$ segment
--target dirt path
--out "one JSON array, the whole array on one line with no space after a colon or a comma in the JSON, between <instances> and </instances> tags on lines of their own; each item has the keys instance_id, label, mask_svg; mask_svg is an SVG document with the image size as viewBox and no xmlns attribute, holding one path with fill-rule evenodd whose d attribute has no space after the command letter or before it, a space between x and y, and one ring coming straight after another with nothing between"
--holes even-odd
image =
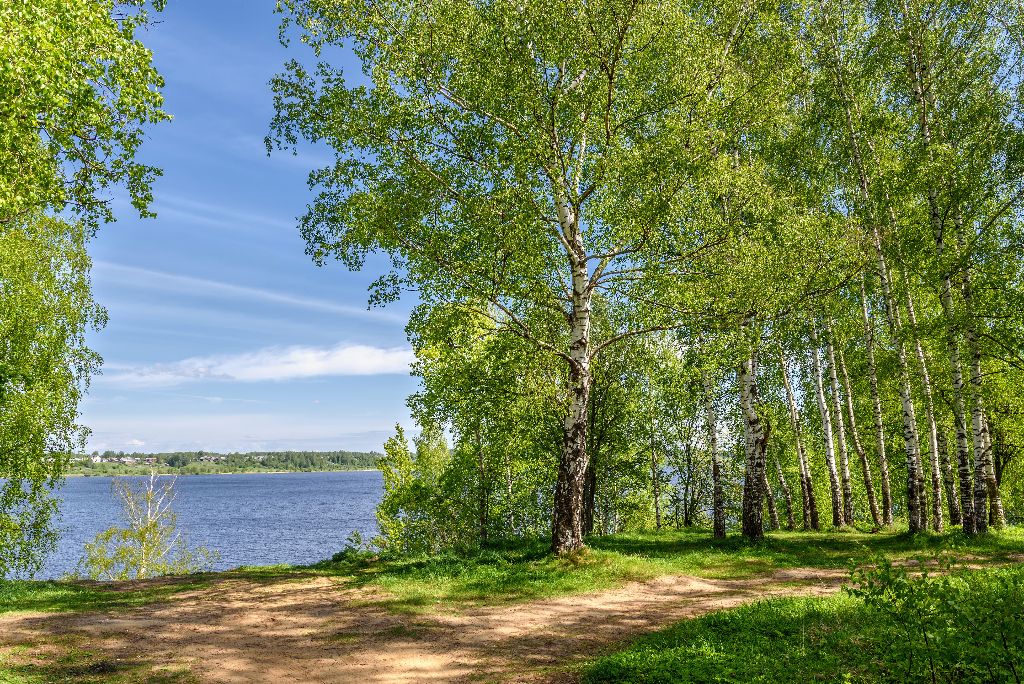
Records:
<instances>
[{"instance_id":1,"label":"dirt path","mask_svg":"<svg viewBox=\"0 0 1024 684\"><path fill-rule=\"evenodd\" d=\"M782 570L766 578L733 581L709 580L686 576L666 576L647 583L632 583L618 590L557 599L412 616L391 614L369 600L375 597L367 590L346 589L329 578L317 577L267 584L228 579L209 588L175 595L171 601L120 613L21 615L0 619L0 633L7 644L32 643L45 635L73 637L87 649L101 649L111 668L120 663L144 663L156 670L190 669L203 682L231 684L278 682L290 684L390 684L473 681L498 682L576 682L572 665L596 654L620 648L637 635L683 618L778 594L820 595L837 591L845 575L841 570Z\"/></svg>"}]
</instances>

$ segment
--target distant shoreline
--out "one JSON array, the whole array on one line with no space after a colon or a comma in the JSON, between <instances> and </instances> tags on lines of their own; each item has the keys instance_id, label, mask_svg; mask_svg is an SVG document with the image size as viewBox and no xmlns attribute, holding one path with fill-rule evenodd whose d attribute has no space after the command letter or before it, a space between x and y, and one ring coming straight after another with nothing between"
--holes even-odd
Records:
<instances>
[{"instance_id":1,"label":"distant shoreline","mask_svg":"<svg viewBox=\"0 0 1024 684\"><path fill-rule=\"evenodd\" d=\"M380 469L372 468L352 468L344 469L305 471L300 470L288 471L255 471L233 472L187 473L163 473L157 472L157 476L181 476L188 477L202 475L239 475L258 474L263 475L304 473L309 474L343 472L380 472ZM84 473L78 472L65 474L64 478L79 477L108 477L131 476L144 476L149 473L141 471L137 473Z\"/></svg>"}]
</instances>

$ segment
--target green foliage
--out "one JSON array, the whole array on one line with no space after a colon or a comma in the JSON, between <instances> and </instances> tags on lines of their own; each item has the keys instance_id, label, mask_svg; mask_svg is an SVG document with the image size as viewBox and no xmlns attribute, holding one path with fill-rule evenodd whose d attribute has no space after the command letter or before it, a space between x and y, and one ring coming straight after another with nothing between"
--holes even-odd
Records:
<instances>
[{"instance_id":1,"label":"green foliage","mask_svg":"<svg viewBox=\"0 0 1024 684\"><path fill-rule=\"evenodd\" d=\"M55 527L58 501L52 495L69 466L69 455L82 448L89 431L77 423L79 401L102 360L84 344L86 331L103 327L107 313L93 302L89 273L91 262L86 252L86 236L83 226L32 213L23 219L0 224L0 576L31 574L41 567L43 554L54 548L58 531Z\"/></svg>"},{"instance_id":2,"label":"green foliage","mask_svg":"<svg viewBox=\"0 0 1024 684\"><path fill-rule=\"evenodd\" d=\"M622 652L602 658L592 665L583 680L589 684L678 684L712 682L940 682L1020 682L1013 670L1019 668L1024 638L1024 615L1021 601L1024 588L1024 568L1008 566L997 570L967 571L939 577L912 574L883 557L876 557L880 565L858 571L855 578L866 582L858 589L830 598L775 598L683 621L647 637Z\"/></svg>"},{"instance_id":3,"label":"green foliage","mask_svg":"<svg viewBox=\"0 0 1024 684\"><path fill-rule=\"evenodd\" d=\"M941 575L932 574L926 555L916 557L917 567L908 567L909 563L896 565L882 556L875 565L853 570L851 576L858 586L848 590L851 595L862 599L873 615L898 629L898 634L871 635L872 644L887 664L891 681L974 682L1021 682L1024 677L1024 567L1018 566L988 574L954 571L954 560L946 554L939 554L933 561Z\"/></svg>"},{"instance_id":4,"label":"green foliage","mask_svg":"<svg viewBox=\"0 0 1024 684\"><path fill-rule=\"evenodd\" d=\"M415 453L410 451L401 426L396 426L397 434L385 443L385 456L377 462L384 478L384 494L377 508L377 517L380 533L373 543L382 549L406 552L433 552L439 549L469 545L474 541L471 518L464 514L465 491L461 491L461 465L449 450L443 434L435 427L427 427L415 441Z\"/></svg>"},{"instance_id":5,"label":"green foliage","mask_svg":"<svg viewBox=\"0 0 1024 684\"><path fill-rule=\"evenodd\" d=\"M135 162L135 154L144 136L144 127L171 118L161 110L163 81L152 66L152 54L135 36L151 23L144 0L5 0L0 9L0 224L29 212L46 209L60 212L69 205L93 231L100 220L113 220L109 200L100 195L116 184L124 186L134 207L144 216L152 199L151 185L160 170ZM163 9L163 0L151 2L157 11Z\"/></svg>"},{"instance_id":6,"label":"green foliage","mask_svg":"<svg viewBox=\"0 0 1024 684\"><path fill-rule=\"evenodd\" d=\"M66 578L70 579L117 580L137 579L172 574L188 574L211 569L220 554L202 547L189 548L186 534L176 527L177 515L170 509L174 499L173 479L158 483L157 476L153 474L148 478L133 481L115 477L111 482L112 495L120 500L125 527L112 527L98 534L94 541L85 545L84 554L76 567Z\"/></svg>"}]
</instances>

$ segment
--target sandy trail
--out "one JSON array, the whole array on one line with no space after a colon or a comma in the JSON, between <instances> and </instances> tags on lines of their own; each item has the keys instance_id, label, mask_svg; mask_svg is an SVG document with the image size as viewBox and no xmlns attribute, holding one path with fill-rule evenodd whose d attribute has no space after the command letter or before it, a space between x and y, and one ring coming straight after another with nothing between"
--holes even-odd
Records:
<instances>
[{"instance_id":1,"label":"sandy trail","mask_svg":"<svg viewBox=\"0 0 1024 684\"><path fill-rule=\"evenodd\" d=\"M175 595L170 601L116 613L25 614L0 619L0 639L9 644L34 641L36 636L74 634L84 639L85 648L102 650L108 663L139 661L158 669L187 667L204 682L231 684L278 682L290 684L393 684L460 681L575 682L573 663L621 647L637 635L681 619L777 594L820 595L836 591L846 575L840 570L801 569L780 571L764 578L727 581L668 575L646 583L631 583L620 589L579 596L410 616L389 613L371 600L380 596L367 589L348 589L332 578L310 577L265 584L229 578L210 587Z\"/></svg>"}]
</instances>

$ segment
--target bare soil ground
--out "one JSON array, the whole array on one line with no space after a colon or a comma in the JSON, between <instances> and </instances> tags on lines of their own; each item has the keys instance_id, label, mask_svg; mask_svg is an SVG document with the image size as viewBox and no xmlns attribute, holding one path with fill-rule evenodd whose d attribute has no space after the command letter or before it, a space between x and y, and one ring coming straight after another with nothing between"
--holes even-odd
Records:
<instances>
[{"instance_id":1,"label":"bare soil ground","mask_svg":"<svg viewBox=\"0 0 1024 684\"><path fill-rule=\"evenodd\" d=\"M439 608L417 615L389 613L370 589L349 589L335 579L317 576L265 583L227 578L203 589L177 594L170 601L116 613L23 614L0 618L0 652L18 645L58 644L73 639L80 648L102 652L104 663L144 664L156 673L189 670L202 682L233 684L276 682L291 684L386 684L475 681L494 682L577 682L580 661L623 647L635 637L677 620L779 594L823 595L837 590L846 574L840 570L801 569L780 571L759 579L712 580L686 576L668 576L606 592L523 603L456 609ZM174 581L168 578L144 583Z\"/></svg>"}]
</instances>

